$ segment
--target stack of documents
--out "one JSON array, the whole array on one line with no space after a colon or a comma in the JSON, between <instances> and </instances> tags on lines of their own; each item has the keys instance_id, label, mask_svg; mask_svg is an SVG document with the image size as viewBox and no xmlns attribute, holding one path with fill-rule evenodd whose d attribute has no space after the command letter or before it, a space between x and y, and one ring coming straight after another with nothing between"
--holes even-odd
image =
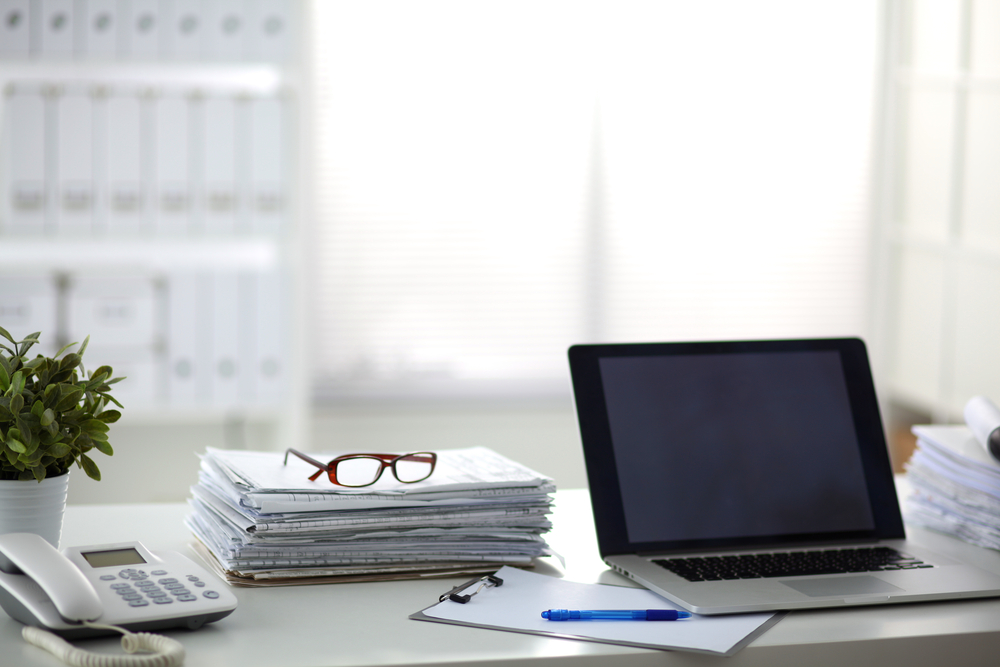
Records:
<instances>
[{"instance_id":1,"label":"stack of documents","mask_svg":"<svg viewBox=\"0 0 1000 667\"><path fill-rule=\"evenodd\" d=\"M908 478L914 491L905 504L905 518L910 523L949 534L979 546L1000 549L1000 463L993 459L967 426L915 426L912 431L918 436L917 449L907 465Z\"/></svg>"},{"instance_id":2,"label":"stack of documents","mask_svg":"<svg viewBox=\"0 0 1000 667\"><path fill-rule=\"evenodd\" d=\"M314 482L307 478L318 469L291 455L285 465L283 453L208 449L202 458L198 484L193 487L187 524L200 542L195 548L232 584L251 586L443 576L494 571L503 565L530 566L536 557L552 554L542 535L549 530L554 481L484 447L439 451L436 469L430 479L410 484L399 483L388 470L373 486L354 488L335 486L324 473ZM339 453L313 454L317 460L330 461Z\"/></svg>"}]
</instances>

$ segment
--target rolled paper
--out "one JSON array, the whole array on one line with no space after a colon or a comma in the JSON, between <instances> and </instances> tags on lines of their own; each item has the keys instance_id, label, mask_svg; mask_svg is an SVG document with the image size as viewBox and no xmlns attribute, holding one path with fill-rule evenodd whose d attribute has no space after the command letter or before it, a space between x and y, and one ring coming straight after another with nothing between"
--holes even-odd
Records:
<instances>
[{"instance_id":1,"label":"rolled paper","mask_svg":"<svg viewBox=\"0 0 1000 667\"><path fill-rule=\"evenodd\" d=\"M967 403L964 409L964 415L966 423L976 438L994 458L1000 461L1000 409L988 398L984 396L974 396Z\"/></svg>"}]
</instances>

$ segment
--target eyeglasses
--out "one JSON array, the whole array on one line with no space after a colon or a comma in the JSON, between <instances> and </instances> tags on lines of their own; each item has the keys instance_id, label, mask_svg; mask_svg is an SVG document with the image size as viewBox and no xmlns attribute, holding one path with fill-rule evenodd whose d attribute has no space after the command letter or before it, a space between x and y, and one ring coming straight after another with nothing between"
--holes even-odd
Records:
<instances>
[{"instance_id":1,"label":"eyeglasses","mask_svg":"<svg viewBox=\"0 0 1000 667\"><path fill-rule=\"evenodd\" d=\"M324 471L328 474L330 482L336 485L348 487L365 487L373 484L379 479L386 468L390 468L395 478L402 483L414 483L429 478L436 466L437 454L430 452L419 452L400 455L364 453L342 455L324 464L294 449L290 448L286 450L284 462L286 466L289 452L320 469L308 478L314 482Z\"/></svg>"}]
</instances>

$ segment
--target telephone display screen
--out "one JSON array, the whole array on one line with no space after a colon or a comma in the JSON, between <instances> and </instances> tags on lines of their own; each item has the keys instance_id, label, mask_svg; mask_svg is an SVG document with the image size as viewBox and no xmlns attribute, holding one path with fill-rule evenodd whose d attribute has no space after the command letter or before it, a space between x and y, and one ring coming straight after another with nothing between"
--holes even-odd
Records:
<instances>
[{"instance_id":1,"label":"telephone display screen","mask_svg":"<svg viewBox=\"0 0 1000 667\"><path fill-rule=\"evenodd\" d=\"M132 548L90 552L80 553L91 566L96 568L105 567L144 564L147 562L136 549Z\"/></svg>"}]
</instances>

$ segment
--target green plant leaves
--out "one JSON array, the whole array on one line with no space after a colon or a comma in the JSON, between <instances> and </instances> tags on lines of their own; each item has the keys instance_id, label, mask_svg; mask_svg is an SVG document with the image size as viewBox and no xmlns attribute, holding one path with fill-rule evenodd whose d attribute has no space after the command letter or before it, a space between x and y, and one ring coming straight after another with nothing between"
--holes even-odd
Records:
<instances>
[{"instance_id":1,"label":"green plant leaves","mask_svg":"<svg viewBox=\"0 0 1000 667\"><path fill-rule=\"evenodd\" d=\"M109 424L117 422L121 416L121 412L117 410L106 410L97 415L97 419Z\"/></svg>"},{"instance_id":2,"label":"green plant leaves","mask_svg":"<svg viewBox=\"0 0 1000 667\"><path fill-rule=\"evenodd\" d=\"M105 406L113 404L121 408L121 404L107 392L123 378L113 378L113 368L105 365L88 374L84 371L82 356L90 341L88 336L76 352L70 351L77 343L65 346L52 358L41 355L28 359L24 354L38 342L40 334L33 333L18 341L0 326L0 337L11 345L0 345L0 479L40 480L67 471L75 462L91 479L100 480L98 465L86 454L95 450L109 456L114 454L108 436L109 424L117 422L121 416L120 410L106 410Z\"/></svg>"},{"instance_id":3,"label":"green plant leaves","mask_svg":"<svg viewBox=\"0 0 1000 667\"><path fill-rule=\"evenodd\" d=\"M100 481L101 477L100 471L94 461L84 454L80 454L80 465L88 476L96 481Z\"/></svg>"}]
</instances>

